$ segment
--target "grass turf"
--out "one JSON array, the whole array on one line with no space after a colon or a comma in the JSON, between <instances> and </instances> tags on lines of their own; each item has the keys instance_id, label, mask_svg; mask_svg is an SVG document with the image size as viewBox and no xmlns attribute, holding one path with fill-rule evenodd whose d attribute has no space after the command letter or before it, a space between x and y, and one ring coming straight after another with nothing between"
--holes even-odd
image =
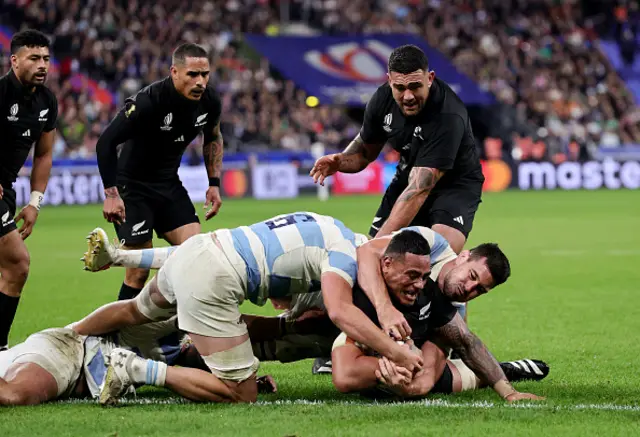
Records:
<instances>
[{"instance_id":1,"label":"grass turf","mask_svg":"<svg viewBox=\"0 0 640 437\"><path fill-rule=\"evenodd\" d=\"M640 324L637 259L640 255L639 208L636 191L512 192L485 195L468 246L487 241L498 241L512 262L513 277L505 284L470 305L470 325L500 360L536 357L551 363L551 374L544 382L516 384L518 389L548 396L543 404L507 406L490 390L436 397L441 403L372 404L359 397L340 395L331 386L330 377L310 375L311 360L293 364L263 363L260 373L272 373L280 386L278 394L261 396L258 405L201 405L180 403L165 390L144 390L138 397L151 402L104 409L89 403L55 403L29 408L0 408L0 436L39 435L57 436L68 435L247 435L280 436L377 435L392 436L445 434L485 435L626 435L640 432L639 386L636 339ZM84 236L96 226L104 226L111 236L115 233L103 220L99 206L44 208L28 245L32 256L31 272L9 341L14 345L36 330L68 324L116 297L124 272L119 268L93 275L82 271L79 259L85 249ZM203 230L247 224L281 213L305 209L338 217L354 230L366 233L379 201L379 197L343 197L320 203L314 197L279 201L227 200L219 217L203 225ZM271 314L272 308L246 305L244 311Z\"/></svg>"}]
</instances>

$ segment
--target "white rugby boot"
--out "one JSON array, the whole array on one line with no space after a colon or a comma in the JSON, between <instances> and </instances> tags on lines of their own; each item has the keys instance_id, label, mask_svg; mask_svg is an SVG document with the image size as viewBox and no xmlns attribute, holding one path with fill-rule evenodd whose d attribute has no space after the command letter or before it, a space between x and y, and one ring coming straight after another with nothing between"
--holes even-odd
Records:
<instances>
[{"instance_id":1,"label":"white rugby boot","mask_svg":"<svg viewBox=\"0 0 640 437\"><path fill-rule=\"evenodd\" d=\"M86 238L88 245L88 250L81 259L84 263L84 270L94 272L105 270L111 267L114 263L119 245L112 245L109 241L107 234L103 229L98 227L92 231Z\"/></svg>"}]
</instances>

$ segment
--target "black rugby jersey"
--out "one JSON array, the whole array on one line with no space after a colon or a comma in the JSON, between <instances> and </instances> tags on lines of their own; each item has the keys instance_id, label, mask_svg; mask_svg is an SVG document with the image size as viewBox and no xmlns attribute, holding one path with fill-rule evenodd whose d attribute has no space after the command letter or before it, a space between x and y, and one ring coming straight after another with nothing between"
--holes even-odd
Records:
<instances>
[{"instance_id":1,"label":"black rugby jersey","mask_svg":"<svg viewBox=\"0 0 640 437\"><path fill-rule=\"evenodd\" d=\"M447 171L432 191L435 192L450 188L465 188L471 185L483 184L484 180L469 117L466 108L461 100L445 82L436 77L431 87L428 99L420 112L414 116L408 117L404 115L393 97L390 85L386 83L378 88L366 106L364 120L360 135L365 144L383 144L388 142L401 156L393 183L407 186L410 170L414 167L428 167Z\"/></svg>"},{"instance_id":2,"label":"black rugby jersey","mask_svg":"<svg viewBox=\"0 0 640 437\"><path fill-rule=\"evenodd\" d=\"M19 172L25 162L34 143L39 140L42 133L52 131L56 126L58 111L58 105L57 100L53 92L43 85L37 85L32 93L29 88L22 85L12 70L0 79L0 184L5 188L10 188L16 180Z\"/></svg>"},{"instance_id":3,"label":"black rugby jersey","mask_svg":"<svg viewBox=\"0 0 640 437\"><path fill-rule=\"evenodd\" d=\"M98 155L98 164L105 189L114 186L119 182L136 181L148 183L162 183L175 181L178 177L177 173L184 151L200 132L204 132L205 142L219 121L221 113L221 102L213 86L208 84L200 100L196 101L187 99L176 90L170 76L141 89L135 96L126 99L124 106L102 134L96 147ZM123 144L119 157L116 148L119 144Z\"/></svg>"}]
</instances>

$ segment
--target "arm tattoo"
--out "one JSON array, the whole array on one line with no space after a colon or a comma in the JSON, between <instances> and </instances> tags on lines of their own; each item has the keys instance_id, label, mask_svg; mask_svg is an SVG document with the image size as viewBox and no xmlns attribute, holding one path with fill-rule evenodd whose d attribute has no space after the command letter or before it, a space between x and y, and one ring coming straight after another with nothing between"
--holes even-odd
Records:
<instances>
[{"instance_id":1,"label":"arm tattoo","mask_svg":"<svg viewBox=\"0 0 640 437\"><path fill-rule=\"evenodd\" d=\"M411 170L409 177L409 184L400 197L399 200L404 201L409 201L420 194L429 193L440 179L444 173L437 169L425 167L416 167Z\"/></svg>"},{"instance_id":2,"label":"arm tattoo","mask_svg":"<svg viewBox=\"0 0 640 437\"><path fill-rule=\"evenodd\" d=\"M211 177L221 177L223 152L223 138L220 129L219 122L213 130L211 141L203 144L203 155L208 176Z\"/></svg>"},{"instance_id":3,"label":"arm tattoo","mask_svg":"<svg viewBox=\"0 0 640 437\"><path fill-rule=\"evenodd\" d=\"M470 331L460 316L457 313L450 322L436 330L439 337L447 344L457 351L466 365L482 380L491 386L502 380L509 384L506 377L499 364L480 339Z\"/></svg>"},{"instance_id":4,"label":"arm tattoo","mask_svg":"<svg viewBox=\"0 0 640 437\"><path fill-rule=\"evenodd\" d=\"M343 153L343 155L355 155L360 154L365 157L368 161L372 161L376 159L377 155L373 156L375 152L370 149L364 142L359 133L350 144L346 148Z\"/></svg>"}]
</instances>

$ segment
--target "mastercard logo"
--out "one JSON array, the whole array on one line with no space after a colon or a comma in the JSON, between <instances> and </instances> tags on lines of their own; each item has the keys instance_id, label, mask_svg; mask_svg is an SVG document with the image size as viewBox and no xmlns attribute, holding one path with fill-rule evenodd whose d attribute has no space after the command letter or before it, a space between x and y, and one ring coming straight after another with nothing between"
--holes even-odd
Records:
<instances>
[{"instance_id":1,"label":"mastercard logo","mask_svg":"<svg viewBox=\"0 0 640 437\"><path fill-rule=\"evenodd\" d=\"M247 191L248 183L246 175L244 171L238 170L230 170L225 172L222 178L222 188L227 197L242 197L246 195Z\"/></svg>"},{"instance_id":2,"label":"mastercard logo","mask_svg":"<svg viewBox=\"0 0 640 437\"><path fill-rule=\"evenodd\" d=\"M496 192L502 191L508 188L512 180L512 172L510 167L502 160L490 160L488 161L482 161L482 169L485 179L483 186L483 191Z\"/></svg>"}]
</instances>

